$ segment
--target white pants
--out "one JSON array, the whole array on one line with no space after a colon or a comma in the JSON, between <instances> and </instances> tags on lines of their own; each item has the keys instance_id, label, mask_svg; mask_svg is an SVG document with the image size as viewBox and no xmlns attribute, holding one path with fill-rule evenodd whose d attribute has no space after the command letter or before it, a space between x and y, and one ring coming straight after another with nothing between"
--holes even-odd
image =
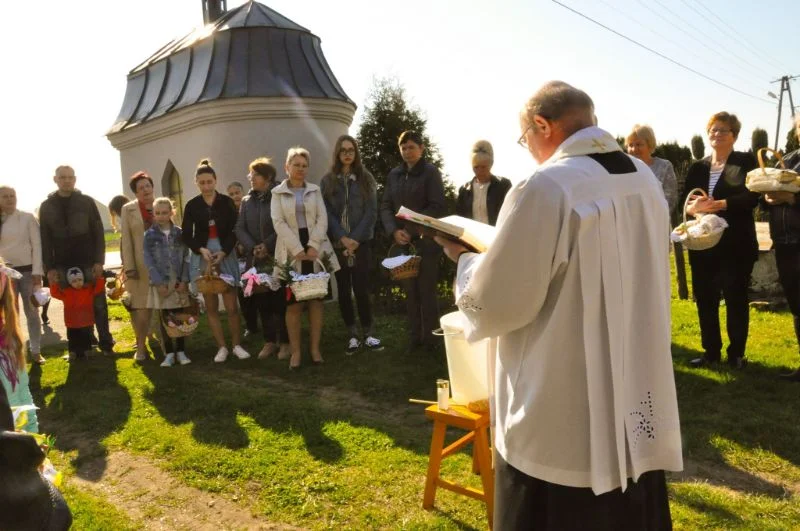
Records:
<instances>
[{"instance_id":1,"label":"white pants","mask_svg":"<svg viewBox=\"0 0 800 531\"><path fill-rule=\"evenodd\" d=\"M14 287L18 297L22 297L22 304L26 316L29 342L31 355L38 355L41 351L41 321L38 309L31 302L30 298L33 291L32 276L32 272L22 272L22 278L14 281ZM19 305L17 300L17 308L19 311Z\"/></svg>"}]
</instances>

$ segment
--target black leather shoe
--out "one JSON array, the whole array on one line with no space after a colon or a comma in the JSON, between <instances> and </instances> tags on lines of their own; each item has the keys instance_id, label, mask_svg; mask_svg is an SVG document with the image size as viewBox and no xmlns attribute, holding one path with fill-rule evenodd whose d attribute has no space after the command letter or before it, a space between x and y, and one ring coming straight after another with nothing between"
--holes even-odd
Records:
<instances>
[{"instance_id":1,"label":"black leather shoe","mask_svg":"<svg viewBox=\"0 0 800 531\"><path fill-rule=\"evenodd\" d=\"M779 377L784 380L787 381L800 382L800 369L798 369L790 373L780 374Z\"/></svg>"},{"instance_id":2,"label":"black leather shoe","mask_svg":"<svg viewBox=\"0 0 800 531\"><path fill-rule=\"evenodd\" d=\"M710 367L714 366L717 362L705 357L701 357L693 359L689 362L690 367L695 368Z\"/></svg>"},{"instance_id":3,"label":"black leather shoe","mask_svg":"<svg viewBox=\"0 0 800 531\"><path fill-rule=\"evenodd\" d=\"M743 369L747 366L748 362L747 358L743 357L739 357L730 359L728 359L728 363L730 367L739 370Z\"/></svg>"}]
</instances>

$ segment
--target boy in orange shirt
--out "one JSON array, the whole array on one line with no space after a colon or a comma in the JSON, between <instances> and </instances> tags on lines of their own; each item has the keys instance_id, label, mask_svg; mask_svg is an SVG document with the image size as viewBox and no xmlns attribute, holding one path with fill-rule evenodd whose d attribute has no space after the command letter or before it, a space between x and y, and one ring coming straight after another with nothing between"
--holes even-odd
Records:
<instances>
[{"instance_id":1,"label":"boy in orange shirt","mask_svg":"<svg viewBox=\"0 0 800 531\"><path fill-rule=\"evenodd\" d=\"M73 267L68 269L66 276L69 287L63 289L59 283L50 286L51 296L62 301L64 305L64 319L67 330L69 361L73 361L79 358L88 359L88 351L91 347L92 330L95 323L94 315L93 302L95 295L99 294L104 292L104 278L101 276L96 279L94 285L84 285L84 274L80 267Z\"/></svg>"}]
</instances>

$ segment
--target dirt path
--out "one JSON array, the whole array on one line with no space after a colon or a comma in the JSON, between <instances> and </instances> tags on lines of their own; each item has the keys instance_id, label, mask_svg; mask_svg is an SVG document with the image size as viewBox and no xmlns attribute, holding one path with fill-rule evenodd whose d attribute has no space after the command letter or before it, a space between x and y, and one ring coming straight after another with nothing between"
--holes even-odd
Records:
<instances>
[{"instance_id":1,"label":"dirt path","mask_svg":"<svg viewBox=\"0 0 800 531\"><path fill-rule=\"evenodd\" d=\"M85 480L76 475L69 478L69 483L85 491L98 495L125 513L145 530L190 530L209 531L242 529L267 530L300 529L295 527L269 522L251 514L247 507L220 496L187 486L146 458L122 452L114 452L101 459L106 460L105 470L98 481ZM104 466L97 460L90 460L80 467L80 477L95 477L91 468Z\"/></svg>"}]
</instances>

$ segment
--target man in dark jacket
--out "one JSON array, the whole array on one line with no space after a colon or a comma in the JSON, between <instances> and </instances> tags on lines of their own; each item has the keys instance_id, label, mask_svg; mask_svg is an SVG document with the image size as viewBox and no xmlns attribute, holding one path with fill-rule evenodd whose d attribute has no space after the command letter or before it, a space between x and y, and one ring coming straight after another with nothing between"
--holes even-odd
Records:
<instances>
[{"instance_id":1,"label":"man in dark jacket","mask_svg":"<svg viewBox=\"0 0 800 531\"><path fill-rule=\"evenodd\" d=\"M59 190L50 194L40 207L39 216L44 270L51 285L59 281L66 288L66 277L65 272L68 268L77 266L83 270L85 279L89 282L103 274L103 265L105 261L105 245L103 224L94 200L75 189L76 177L72 167L64 165L57 168L53 179ZM114 342L109 331L107 306L105 293L96 296L94 300L95 325L99 336L99 345L104 354L111 353Z\"/></svg>"},{"instance_id":2,"label":"man in dark jacket","mask_svg":"<svg viewBox=\"0 0 800 531\"><path fill-rule=\"evenodd\" d=\"M399 136L398 144L404 163L389 172L380 208L381 219L385 230L395 244L402 247L413 245L422 258L419 277L402 281L403 288L406 292L409 327L409 350L421 345L430 346L435 345L431 332L439 327L439 316L436 286L442 251L440 246L430 239L421 238L413 227L394 217L401 206L432 217L444 217L446 208L442 176L438 169L424 159L424 146L421 135L413 131L406 131Z\"/></svg>"},{"instance_id":3,"label":"man in dark jacket","mask_svg":"<svg viewBox=\"0 0 800 531\"><path fill-rule=\"evenodd\" d=\"M459 189L456 207L456 215L472 219L495 226L500 209L508 192L512 185L509 179L495 176L491 172L493 161L493 147L487 140L479 140L472 147L472 164L474 172L474 177Z\"/></svg>"}]
</instances>

